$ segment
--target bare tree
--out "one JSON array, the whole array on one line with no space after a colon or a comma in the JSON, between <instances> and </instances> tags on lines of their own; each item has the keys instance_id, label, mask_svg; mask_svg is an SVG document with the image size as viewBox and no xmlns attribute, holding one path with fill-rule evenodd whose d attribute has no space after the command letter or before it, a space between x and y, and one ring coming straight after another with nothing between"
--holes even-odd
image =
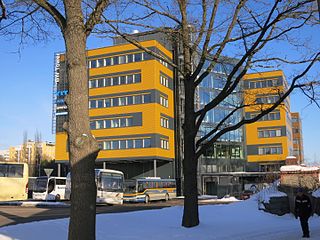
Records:
<instances>
[{"instance_id":1,"label":"bare tree","mask_svg":"<svg viewBox=\"0 0 320 240\"><path fill-rule=\"evenodd\" d=\"M319 83L317 75L309 79L307 74L313 65L319 62L319 46L309 45L307 37L297 34L305 28L316 28L318 24L315 14L314 0L299 1L295 0L285 1L277 0L269 1L243 0L238 1L208 0L189 1L185 0L165 1L131 0L135 7L134 14L128 4L118 5L119 18L112 20L105 18L105 22L115 34L120 35L129 42L174 67L180 77L176 85L181 84L184 102L184 153L183 162L184 184L184 211L182 225L186 227L192 227L199 224L198 202L197 195L197 172L198 160L220 137L245 125L255 122L281 105L293 90L298 89L312 102L319 106ZM207 114L221 104L234 92L242 90L242 80L248 70L255 71L267 68L278 69L288 65L294 65L296 69L289 78L290 85L285 89L278 92L278 98L273 104L261 104L254 101L239 101L230 112L206 134L199 136L200 128ZM180 54L178 62L171 61L163 56L141 46L134 36L127 33L133 29L152 32L162 32L172 39L172 44L176 44ZM221 91L200 109L195 102L198 88L202 81L214 70L217 65L227 65L224 56L232 57L237 61L226 74ZM245 108L254 106L257 110L257 115L248 118L244 116L235 122L231 120ZM288 54L278 49L282 45L294 54ZM106 32L105 27L96 31L100 33Z\"/></svg>"},{"instance_id":2,"label":"bare tree","mask_svg":"<svg viewBox=\"0 0 320 240\"><path fill-rule=\"evenodd\" d=\"M69 93L65 100L68 107L68 122L64 125L68 134L69 148L69 154L71 166L72 178L72 192L71 209L69 229L69 239L83 239L87 240L95 238L96 187L94 177L94 172L95 160L99 151L98 145L91 134L89 125L88 102L88 74L86 56L86 45L87 39L96 25L100 22L101 15L106 9L111 2L108 0L86 1L68 0L63 1L35 0L26 0L10 2L6 5L4 0L0 0L1 11L0 24L0 33L12 36L18 35L22 44L28 39L35 40L43 40L49 38L51 33L50 28L57 26L63 37L65 44L66 51L65 52L67 77L69 84Z\"/></svg>"},{"instance_id":3,"label":"bare tree","mask_svg":"<svg viewBox=\"0 0 320 240\"><path fill-rule=\"evenodd\" d=\"M20 154L18 149L17 154L18 154L17 158L19 158L16 160L23 162L25 162L29 164L29 158L27 144L28 146L28 135L27 131L24 131L23 134L23 143L20 151L22 152Z\"/></svg>"},{"instance_id":4,"label":"bare tree","mask_svg":"<svg viewBox=\"0 0 320 240\"><path fill-rule=\"evenodd\" d=\"M41 132L40 133L37 129L36 131L35 136L35 154L35 159L33 171L34 171L34 176L36 175L40 176L41 174L41 162L43 159L42 147L41 145L42 141ZM39 174L36 174L37 173Z\"/></svg>"}]
</instances>

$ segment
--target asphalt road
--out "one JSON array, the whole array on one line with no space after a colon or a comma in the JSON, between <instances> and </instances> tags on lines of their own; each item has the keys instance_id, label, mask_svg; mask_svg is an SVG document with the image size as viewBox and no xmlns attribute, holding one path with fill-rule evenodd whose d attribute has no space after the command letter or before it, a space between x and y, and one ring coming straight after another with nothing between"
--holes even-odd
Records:
<instances>
[{"instance_id":1,"label":"asphalt road","mask_svg":"<svg viewBox=\"0 0 320 240\"><path fill-rule=\"evenodd\" d=\"M0 227L22 223L45 220L63 218L69 217L70 211L69 207L33 207L11 206L0 206ZM96 209L97 214L104 213L112 213L125 212L155 209L179 205L183 205L183 199L174 199L166 202L164 201L154 201L148 204L142 203L137 203L118 205L111 206L105 205L98 205Z\"/></svg>"}]
</instances>

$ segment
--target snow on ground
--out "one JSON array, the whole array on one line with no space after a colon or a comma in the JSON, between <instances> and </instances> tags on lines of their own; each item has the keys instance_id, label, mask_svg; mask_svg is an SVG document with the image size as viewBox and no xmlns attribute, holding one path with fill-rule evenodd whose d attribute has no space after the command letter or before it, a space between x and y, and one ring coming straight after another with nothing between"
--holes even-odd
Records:
<instances>
[{"instance_id":1,"label":"snow on ground","mask_svg":"<svg viewBox=\"0 0 320 240\"><path fill-rule=\"evenodd\" d=\"M312 196L316 198L320 198L320 188L318 188L318 189L313 192L312 191Z\"/></svg>"},{"instance_id":2,"label":"snow on ground","mask_svg":"<svg viewBox=\"0 0 320 240\"><path fill-rule=\"evenodd\" d=\"M14 206L31 207L64 207L68 207L71 205L63 202L59 202L41 201L9 201L7 202L0 202L0 205L10 205Z\"/></svg>"},{"instance_id":3,"label":"snow on ground","mask_svg":"<svg viewBox=\"0 0 320 240\"><path fill-rule=\"evenodd\" d=\"M258 202L254 199L229 204L213 205L207 205L199 207L200 211L200 225L194 228L185 228L181 227L181 220L183 211L183 207L179 206L157 210L150 210L124 213L104 214L97 215L97 223L96 240L103 240L108 239L115 240L133 240L144 239L161 240L165 239L178 240L239 240L244 239L249 240L253 239L266 240L293 240L300 239L301 235L301 231L299 221L294 218L292 214L287 214L281 217L267 213L258 209ZM54 220L35 222L4 227L0 228L0 240L62 240L67 239L68 223L69 219ZM310 220L311 239L320 239L320 217L314 216Z\"/></svg>"}]
</instances>

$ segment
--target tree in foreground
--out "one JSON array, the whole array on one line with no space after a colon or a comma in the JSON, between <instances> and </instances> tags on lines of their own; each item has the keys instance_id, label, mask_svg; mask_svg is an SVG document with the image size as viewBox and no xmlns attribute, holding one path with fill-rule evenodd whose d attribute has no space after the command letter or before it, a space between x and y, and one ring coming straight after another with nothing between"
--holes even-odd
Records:
<instances>
[{"instance_id":1,"label":"tree in foreground","mask_svg":"<svg viewBox=\"0 0 320 240\"><path fill-rule=\"evenodd\" d=\"M95 25L99 23L102 14L110 4L109 0L86 1L69 0L61 1L34 0L6 1L0 0L1 15L0 20L0 33L5 36L14 37L17 35L21 40L22 44L29 40L46 40L54 31L54 27L58 27L64 39L67 78L69 83L69 93L65 100L68 107L68 121L64 126L68 134L69 148L69 154L72 176L72 191L71 208L69 230L69 239L84 240L95 239L96 192L94 173L95 160L98 154L99 150L97 143L91 134L89 125L88 102L88 75L86 55L86 50L87 38L91 33Z\"/></svg>"},{"instance_id":2,"label":"tree in foreground","mask_svg":"<svg viewBox=\"0 0 320 240\"><path fill-rule=\"evenodd\" d=\"M319 96L319 71L312 76L308 75L310 68L319 62L319 45L313 46L308 43L312 35L312 31L320 31L316 13L315 1L311 0L300 1L296 0L284 1L279 0L265 1L244 0L236 1L213 0L191 1L184 0L166 1L132 0L132 5L119 5L122 18L112 21L105 19L105 23L118 35L150 54L166 62L175 68L179 76L177 84L181 89L180 93L184 94L183 136L184 140L183 172L184 176L184 210L182 222L183 227L193 227L199 225L197 178L198 159L222 136L243 126L255 122L281 105L293 90L300 89L307 98L318 106ZM242 80L248 71L262 71L266 69L288 69L290 65L292 69L288 88L278 91L278 99L270 105L247 100L233 103L233 108L208 132L199 136L201 126L207 114L221 104L236 91L242 93ZM171 61L156 53L140 45L133 35L127 33L133 29L152 32L161 32L167 35L167 39L179 50L178 62ZM225 76L221 80L221 90L206 104L200 108L196 104L196 97L199 86L204 80L218 65L227 66L226 57L236 59L235 63L229 71L225 71ZM242 112L245 107L256 107L257 114L251 117L242 116ZM131 13L134 5L135 12ZM105 28L99 31L104 32Z\"/></svg>"}]
</instances>

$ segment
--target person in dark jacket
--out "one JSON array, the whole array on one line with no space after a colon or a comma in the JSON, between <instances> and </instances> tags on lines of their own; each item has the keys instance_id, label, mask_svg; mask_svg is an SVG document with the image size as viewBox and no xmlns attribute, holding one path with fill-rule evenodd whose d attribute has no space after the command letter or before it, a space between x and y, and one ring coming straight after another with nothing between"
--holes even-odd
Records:
<instances>
[{"instance_id":1,"label":"person in dark jacket","mask_svg":"<svg viewBox=\"0 0 320 240\"><path fill-rule=\"evenodd\" d=\"M301 226L303 233L303 238L309 238L310 236L309 231L308 220L312 213L312 209L311 202L310 198L303 192L303 189L298 189L298 192L295 201L295 214L296 220L299 216Z\"/></svg>"}]
</instances>

